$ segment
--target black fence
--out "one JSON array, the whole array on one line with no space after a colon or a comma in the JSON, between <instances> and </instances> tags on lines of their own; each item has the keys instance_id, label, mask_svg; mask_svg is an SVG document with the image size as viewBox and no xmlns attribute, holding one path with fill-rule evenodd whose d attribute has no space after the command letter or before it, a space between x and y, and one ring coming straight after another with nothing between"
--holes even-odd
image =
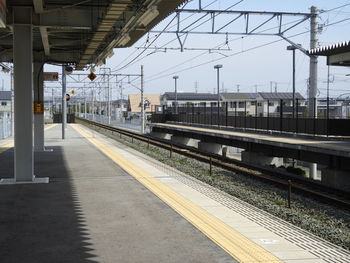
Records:
<instances>
[{"instance_id":1,"label":"black fence","mask_svg":"<svg viewBox=\"0 0 350 263\"><path fill-rule=\"evenodd\" d=\"M247 108L240 112L236 109L229 111L228 103L223 103L222 107L202 107L193 105L189 105L180 107L163 107L162 113L156 112L152 114L151 122L156 123L162 123L170 121L177 122L229 127L260 130L286 132L316 135L324 135L345 136L350 135L350 119L332 119L328 117L320 118L308 118L304 116L307 114L305 106L295 106L293 115L293 107L283 107L283 103L277 108L277 112L267 113L261 113L259 117L258 111L255 111L256 115L248 114Z\"/></svg>"}]
</instances>

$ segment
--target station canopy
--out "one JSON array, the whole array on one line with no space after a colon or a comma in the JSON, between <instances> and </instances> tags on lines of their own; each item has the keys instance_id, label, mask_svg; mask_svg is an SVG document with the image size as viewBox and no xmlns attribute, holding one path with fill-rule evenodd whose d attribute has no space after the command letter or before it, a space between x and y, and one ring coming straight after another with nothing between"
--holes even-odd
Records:
<instances>
[{"instance_id":1,"label":"station canopy","mask_svg":"<svg viewBox=\"0 0 350 263\"><path fill-rule=\"evenodd\" d=\"M113 56L113 48L130 47L153 27L185 1L184 0L71 0L0 0L0 62L12 62L13 58L13 26L14 16L19 8L27 7L32 8L33 44L33 52L34 60L43 61L52 64L68 63L74 65L77 70L81 70L90 65L102 65L107 57Z\"/></svg>"},{"instance_id":2,"label":"station canopy","mask_svg":"<svg viewBox=\"0 0 350 263\"><path fill-rule=\"evenodd\" d=\"M338 43L332 45L326 46L321 47L309 50L308 52L310 55L321 56L327 56L327 65L332 66L345 66L349 67L350 65L350 41L346 41Z\"/></svg>"}]
</instances>

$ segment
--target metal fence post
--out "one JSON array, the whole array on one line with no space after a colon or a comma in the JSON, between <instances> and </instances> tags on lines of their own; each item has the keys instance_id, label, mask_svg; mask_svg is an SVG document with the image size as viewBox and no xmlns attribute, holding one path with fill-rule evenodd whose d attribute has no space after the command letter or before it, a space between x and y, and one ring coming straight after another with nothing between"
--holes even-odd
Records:
<instances>
[{"instance_id":1,"label":"metal fence post","mask_svg":"<svg viewBox=\"0 0 350 263\"><path fill-rule=\"evenodd\" d=\"M210 113L211 119L210 117L211 121L211 125L213 125L213 105L211 102L211 115Z\"/></svg>"},{"instance_id":2,"label":"metal fence post","mask_svg":"<svg viewBox=\"0 0 350 263\"><path fill-rule=\"evenodd\" d=\"M326 116L327 120L326 118L327 132L326 130L327 134L326 134L328 138L329 134L329 97L327 94L327 111Z\"/></svg>"},{"instance_id":3,"label":"metal fence post","mask_svg":"<svg viewBox=\"0 0 350 263\"><path fill-rule=\"evenodd\" d=\"M300 132L298 130L298 125L299 111L299 99L296 99L296 106L295 104L296 108L296 133Z\"/></svg>"},{"instance_id":4,"label":"metal fence post","mask_svg":"<svg viewBox=\"0 0 350 263\"><path fill-rule=\"evenodd\" d=\"M258 101L256 101L255 110L255 129L257 129L257 125L258 115Z\"/></svg>"},{"instance_id":5,"label":"metal fence post","mask_svg":"<svg viewBox=\"0 0 350 263\"><path fill-rule=\"evenodd\" d=\"M224 103L226 104L226 128L228 125L228 102Z\"/></svg>"},{"instance_id":6,"label":"metal fence post","mask_svg":"<svg viewBox=\"0 0 350 263\"><path fill-rule=\"evenodd\" d=\"M316 106L316 98L313 98L313 105L314 107L313 114L314 112L313 117L313 132L315 136L316 133L316 113L317 115L316 109L317 111Z\"/></svg>"},{"instance_id":7,"label":"metal fence post","mask_svg":"<svg viewBox=\"0 0 350 263\"><path fill-rule=\"evenodd\" d=\"M207 124L206 121L206 101L204 104L204 118L203 123L206 124Z\"/></svg>"},{"instance_id":8,"label":"metal fence post","mask_svg":"<svg viewBox=\"0 0 350 263\"><path fill-rule=\"evenodd\" d=\"M247 113L246 100L244 103L244 112L245 110L244 119L244 128L247 128L246 125L247 127L246 122Z\"/></svg>"},{"instance_id":9,"label":"metal fence post","mask_svg":"<svg viewBox=\"0 0 350 263\"><path fill-rule=\"evenodd\" d=\"M280 132L282 132L283 128L282 129L283 119L283 101L281 98L280 103Z\"/></svg>"},{"instance_id":10,"label":"metal fence post","mask_svg":"<svg viewBox=\"0 0 350 263\"><path fill-rule=\"evenodd\" d=\"M194 123L194 103L192 103L192 123Z\"/></svg>"},{"instance_id":11,"label":"metal fence post","mask_svg":"<svg viewBox=\"0 0 350 263\"><path fill-rule=\"evenodd\" d=\"M269 130L269 109L270 105L268 104L270 104L268 99L267 102L267 130Z\"/></svg>"},{"instance_id":12,"label":"metal fence post","mask_svg":"<svg viewBox=\"0 0 350 263\"><path fill-rule=\"evenodd\" d=\"M235 126L237 129L237 102L235 102Z\"/></svg>"}]
</instances>

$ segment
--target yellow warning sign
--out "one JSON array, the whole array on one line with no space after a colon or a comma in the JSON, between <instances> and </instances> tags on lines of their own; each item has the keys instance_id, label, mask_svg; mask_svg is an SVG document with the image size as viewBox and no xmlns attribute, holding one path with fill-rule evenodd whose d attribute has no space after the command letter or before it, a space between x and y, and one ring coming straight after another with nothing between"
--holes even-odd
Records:
<instances>
[{"instance_id":1,"label":"yellow warning sign","mask_svg":"<svg viewBox=\"0 0 350 263\"><path fill-rule=\"evenodd\" d=\"M41 101L35 101L34 104L34 114L43 114L44 112L44 103Z\"/></svg>"},{"instance_id":2,"label":"yellow warning sign","mask_svg":"<svg viewBox=\"0 0 350 263\"><path fill-rule=\"evenodd\" d=\"M66 94L66 101L69 101L70 99L70 95L68 94Z\"/></svg>"},{"instance_id":3,"label":"yellow warning sign","mask_svg":"<svg viewBox=\"0 0 350 263\"><path fill-rule=\"evenodd\" d=\"M74 95L75 94L75 90L71 90L71 94Z\"/></svg>"},{"instance_id":4,"label":"yellow warning sign","mask_svg":"<svg viewBox=\"0 0 350 263\"><path fill-rule=\"evenodd\" d=\"M92 81L97 77L96 74L95 75L92 71L88 76L88 78Z\"/></svg>"}]
</instances>

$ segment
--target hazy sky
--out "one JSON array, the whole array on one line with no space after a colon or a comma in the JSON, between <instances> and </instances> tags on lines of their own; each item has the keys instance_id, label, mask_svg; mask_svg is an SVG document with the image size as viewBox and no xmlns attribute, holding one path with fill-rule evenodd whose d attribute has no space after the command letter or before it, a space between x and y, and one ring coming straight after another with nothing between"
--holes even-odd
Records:
<instances>
[{"instance_id":1,"label":"hazy sky","mask_svg":"<svg viewBox=\"0 0 350 263\"><path fill-rule=\"evenodd\" d=\"M241 92L254 92L257 84L258 91L270 91L270 81L277 82L278 91L292 91L292 52L286 50L288 43L284 40L261 47L258 46L282 39L276 36L247 36L231 35L227 40L225 35L188 35L185 44L185 48L213 48L221 44L221 49L231 49L220 53L205 51L190 51L170 50L165 51L146 50L134 48L144 46L148 36L149 40L148 45L154 38L156 34L150 34L142 38L132 48L118 49L114 50L115 55L107 61L106 67L117 73L139 73L141 63L145 67L145 93L161 93L174 90L174 84L173 75L179 75L178 89L182 91L195 91L196 81L198 92L212 92L216 85L216 73L213 67L216 63L224 65L220 72L221 81L225 90L235 92L238 84ZM349 0L335 0L331 1L321 0L295 0L291 1L271 0L260 1L256 0L244 0L231 10L275 11L310 12L309 8L313 5L324 11L343 5L350 4ZM319 45L326 45L342 41L350 40L349 27L350 19L341 23L324 27L319 36ZM303 96L307 96L307 81L309 70L309 58L297 50L296 61L296 88ZM350 91L349 85L350 77L344 76L349 73L349 68L331 67L332 82L331 87L331 95L336 96ZM350 17L350 5L320 14L319 23L325 25L333 23ZM308 49L310 34L306 31L310 28L309 19L292 30L285 33L286 37L301 33L305 33L290 39ZM326 96L327 69L325 59L320 56L318 70L319 96ZM174 34L162 34L151 46L156 47L178 48L179 44ZM217 0L202 0L202 7L212 3L207 9L224 9L240 1ZM236 32L244 30L243 18L228 27L223 31ZM221 15L216 18L216 27L228 22L232 15ZM175 15L171 15L153 29L162 31ZM252 16L250 19L251 27L269 17L264 16ZM187 18L185 14L180 19L185 19L181 24L185 27L201 15L198 15ZM261 28L257 32L276 27L278 23L276 18ZM138 90L131 86L124 85L125 89L124 93L138 93ZM198 1L190 1L185 8L197 8ZM282 24L287 24L292 21L297 21L301 17L291 17L284 20ZM209 22L196 29L211 30ZM46 69L50 71L54 70L61 71L57 67L47 66ZM170 24L170 29L176 29L174 22ZM120 94L114 85L114 94ZM135 57L136 63L130 63ZM260 48L247 51L256 47ZM224 44L228 39L228 45ZM136 81L135 86L140 84ZM144 50L144 54L139 55Z\"/></svg>"}]
</instances>

